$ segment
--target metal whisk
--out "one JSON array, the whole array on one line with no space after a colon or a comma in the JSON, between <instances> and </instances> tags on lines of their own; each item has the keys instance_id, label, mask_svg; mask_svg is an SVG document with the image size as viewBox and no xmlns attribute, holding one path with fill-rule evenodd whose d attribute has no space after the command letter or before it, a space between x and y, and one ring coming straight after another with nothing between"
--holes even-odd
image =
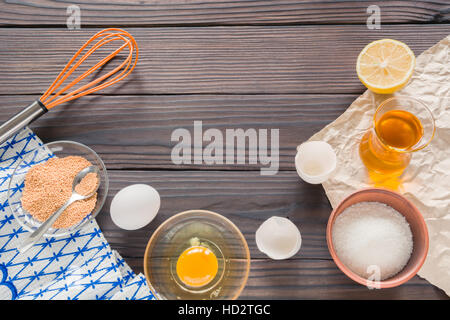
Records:
<instances>
[{"instance_id":1,"label":"metal whisk","mask_svg":"<svg viewBox=\"0 0 450 320\"><path fill-rule=\"evenodd\" d=\"M135 39L127 32L121 29L113 28L108 28L97 33L86 42L74 55L47 90L41 97L15 116L0 126L0 145L18 131L32 122L44 114L50 109L61 104L95 92L110 86L127 77L135 67L138 59L138 48ZM119 47L73 80L64 85L64 81L90 56L98 49L111 42L119 42ZM119 54L123 49L129 52L124 61L112 70L101 76L75 89L73 87L102 67Z\"/></svg>"}]
</instances>

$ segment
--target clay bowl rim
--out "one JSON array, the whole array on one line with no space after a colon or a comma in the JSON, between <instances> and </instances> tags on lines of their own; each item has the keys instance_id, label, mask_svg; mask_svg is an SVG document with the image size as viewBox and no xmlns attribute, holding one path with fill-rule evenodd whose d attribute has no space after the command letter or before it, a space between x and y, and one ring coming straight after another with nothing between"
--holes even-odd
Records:
<instances>
[{"instance_id":1,"label":"clay bowl rim","mask_svg":"<svg viewBox=\"0 0 450 320\"><path fill-rule=\"evenodd\" d=\"M429 248L429 235L425 220L421 213L413 203L397 192L381 188L363 188L352 193L342 200L331 213L328 222L326 231L327 245L333 260L341 271L351 279L356 282L364 286L373 285L377 286L379 288L391 288L399 286L405 283L415 276L425 262ZM332 227L337 216L337 212L345 202L359 194L370 192L380 192L395 197L400 198L408 204L412 209L413 214L417 217L421 228L426 236L421 240L425 242L425 251L411 271L401 278L399 279L392 280L392 277L386 280L376 282L372 282L356 274L343 264L338 257L335 251L332 241L332 232L331 234ZM399 211L399 213L403 215L403 213Z\"/></svg>"}]
</instances>

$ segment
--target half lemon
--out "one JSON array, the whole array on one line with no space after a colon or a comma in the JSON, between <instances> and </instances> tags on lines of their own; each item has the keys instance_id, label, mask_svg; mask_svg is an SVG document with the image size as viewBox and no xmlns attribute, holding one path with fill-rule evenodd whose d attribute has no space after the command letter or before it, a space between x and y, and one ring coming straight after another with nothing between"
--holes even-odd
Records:
<instances>
[{"instance_id":1,"label":"half lemon","mask_svg":"<svg viewBox=\"0 0 450 320\"><path fill-rule=\"evenodd\" d=\"M382 39L370 43L359 54L356 67L358 76L360 80L367 88L376 93L385 94L393 93L406 85L410 79L413 73L415 65L415 57L413 52L405 43L391 39Z\"/></svg>"}]
</instances>

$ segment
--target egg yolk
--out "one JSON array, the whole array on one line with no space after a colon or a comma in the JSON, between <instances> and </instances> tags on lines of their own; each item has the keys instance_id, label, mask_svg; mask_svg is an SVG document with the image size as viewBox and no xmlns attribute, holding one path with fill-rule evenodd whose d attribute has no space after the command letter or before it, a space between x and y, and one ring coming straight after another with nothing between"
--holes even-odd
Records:
<instances>
[{"instance_id":1,"label":"egg yolk","mask_svg":"<svg viewBox=\"0 0 450 320\"><path fill-rule=\"evenodd\" d=\"M218 270L218 262L214 253L208 248L201 246L194 246L187 249L179 256L176 268L177 274L181 281L185 284L192 287L200 287L205 285L212 281L216 275Z\"/></svg>"}]
</instances>

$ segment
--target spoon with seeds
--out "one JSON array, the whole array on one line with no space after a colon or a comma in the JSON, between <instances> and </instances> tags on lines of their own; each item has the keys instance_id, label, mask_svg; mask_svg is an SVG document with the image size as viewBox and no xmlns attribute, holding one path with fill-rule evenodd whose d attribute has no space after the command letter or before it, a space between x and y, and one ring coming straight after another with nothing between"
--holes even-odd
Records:
<instances>
[{"instance_id":1,"label":"spoon with seeds","mask_svg":"<svg viewBox=\"0 0 450 320\"><path fill-rule=\"evenodd\" d=\"M33 246L48 230L65 210L73 203L77 201L87 199L93 196L98 189L100 184L100 180L98 178L99 174L99 170L97 166L89 166L78 173L75 177L73 181L72 188L72 194L70 198L56 211L31 234L18 248L20 253L23 253ZM83 179L91 174L95 174L97 178L97 182L95 188L89 188L89 190L85 190L85 186L83 186ZM84 194L80 194L80 192Z\"/></svg>"}]
</instances>

